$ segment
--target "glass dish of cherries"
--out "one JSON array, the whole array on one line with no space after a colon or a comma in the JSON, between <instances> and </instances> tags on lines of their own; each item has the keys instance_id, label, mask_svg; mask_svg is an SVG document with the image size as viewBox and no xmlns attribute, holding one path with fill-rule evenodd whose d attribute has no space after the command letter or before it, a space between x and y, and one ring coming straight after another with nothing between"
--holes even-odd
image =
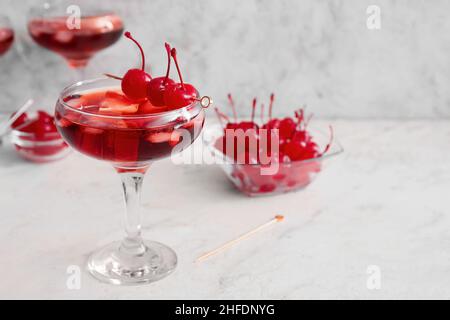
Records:
<instances>
[{"instance_id":1,"label":"glass dish of cherries","mask_svg":"<svg viewBox=\"0 0 450 320\"><path fill-rule=\"evenodd\" d=\"M257 124L255 117L257 98L253 99L251 119L238 121L235 104L230 93L228 99L234 115L233 121L217 108L215 108L220 124L210 130L210 137L205 139L213 156L218 159L221 167L229 179L238 190L249 196L259 196L279 194L301 189L309 185L323 168L323 161L342 152L344 148L334 139L332 127L329 128L329 133L309 127L311 116L306 116L304 109L295 110L294 117L276 118L272 117L272 110L275 96L271 94L268 112L268 120L264 119L264 105L261 105L261 120Z\"/></svg>"},{"instance_id":2,"label":"glass dish of cherries","mask_svg":"<svg viewBox=\"0 0 450 320\"><path fill-rule=\"evenodd\" d=\"M69 147L63 140L57 130L54 121L54 117L39 109L36 113L24 113L11 125L12 129L11 134L11 140L16 150L21 157L27 160L38 163L45 163L61 159L67 155L70 151Z\"/></svg>"}]
</instances>

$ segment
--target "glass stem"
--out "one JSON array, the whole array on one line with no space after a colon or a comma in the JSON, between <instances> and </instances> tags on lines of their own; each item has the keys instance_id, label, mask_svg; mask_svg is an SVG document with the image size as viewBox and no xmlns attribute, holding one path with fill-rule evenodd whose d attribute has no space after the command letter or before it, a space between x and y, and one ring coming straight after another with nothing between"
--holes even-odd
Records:
<instances>
[{"instance_id":1,"label":"glass stem","mask_svg":"<svg viewBox=\"0 0 450 320\"><path fill-rule=\"evenodd\" d=\"M120 251L127 254L136 255L142 254L146 251L141 236L141 223L140 198L141 190L145 172L126 172L119 172L122 182L126 206L125 227L126 235L121 244Z\"/></svg>"},{"instance_id":2,"label":"glass stem","mask_svg":"<svg viewBox=\"0 0 450 320\"><path fill-rule=\"evenodd\" d=\"M73 73L72 71L73 76L72 76L74 81L72 82L77 82L81 81L86 80L86 67L85 65L82 65L78 66L72 66Z\"/></svg>"}]
</instances>

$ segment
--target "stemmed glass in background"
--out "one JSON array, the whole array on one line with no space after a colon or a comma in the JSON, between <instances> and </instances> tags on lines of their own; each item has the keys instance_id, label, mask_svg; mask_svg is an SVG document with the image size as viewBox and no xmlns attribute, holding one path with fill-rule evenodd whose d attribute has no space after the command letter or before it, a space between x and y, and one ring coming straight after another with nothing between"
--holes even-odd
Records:
<instances>
[{"instance_id":1,"label":"stemmed glass in background","mask_svg":"<svg viewBox=\"0 0 450 320\"><path fill-rule=\"evenodd\" d=\"M123 32L124 27L122 19L115 13L110 10L104 10L97 7L98 2L76 1L47 1L30 9L28 17L28 29L29 33L36 43L43 47L59 54L65 58L69 66L73 68L77 71L79 80L83 77L83 71L89 61L97 52L106 48L114 44L119 39ZM78 2L79 6L73 5Z\"/></svg>"},{"instance_id":2,"label":"stemmed glass in background","mask_svg":"<svg viewBox=\"0 0 450 320\"><path fill-rule=\"evenodd\" d=\"M157 242L142 240L139 207L140 192L144 176L151 162L168 156L190 145L199 135L204 123L204 111L199 101L183 108L164 112L138 114L135 105L123 105L120 99L116 100L121 87L115 79L99 79L79 82L67 88L62 92L56 105L55 119L58 129L66 142L76 150L91 157L110 162L119 174L122 180L127 210L125 227L126 231L126 239L108 245L93 253L88 262L88 268L95 277L105 282L116 284L136 284L152 282L162 278L174 270L177 260L175 253L168 247Z\"/></svg>"},{"instance_id":3,"label":"stemmed glass in background","mask_svg":"<svg viewBox=\"0 0 450 320\"><path fill-rule=\"evenodd\" d=\"M0 15L0 56L4 55L11 47L12 44L14 40L14 32L11 26L11 24L9 18L3 15Z\"/></svg>"}]
</instances>

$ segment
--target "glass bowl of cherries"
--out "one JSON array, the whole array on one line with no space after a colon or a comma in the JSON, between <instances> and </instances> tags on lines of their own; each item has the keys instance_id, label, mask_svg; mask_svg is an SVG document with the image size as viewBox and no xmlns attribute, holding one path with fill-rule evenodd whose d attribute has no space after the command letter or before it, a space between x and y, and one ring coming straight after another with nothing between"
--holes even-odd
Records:
<instances>
[{"instance_id":1,"label":"glass bowl of cherries","mask_svg":"<svg viewBox=\"0 0 450 320\"><path fill-rule=\"evenodd\" d=\"M210 129L205 137L205 141L214 157L229 179L238 190L249 196L259 196L280 194L301 189L309 185L322 169L324 160L328 159L343 152L343 147L333 138L333 128L329 127L330 132L309 127L311 116L306 115L304 109L296 110L293 117L272 118L272 109L275 95L271 94L268 110L268 119L264 119L264 105L261 105L260 123L255 122L255 113L258 99L253 99L251 119L238 121L234 102L232 97L229 93L228 97L234 116L233 121L217 108L215 108L220 124Z\"/></svg>"},{"instance_id":2,"label":"glass bowl of cherries","mask_svg":"<svg viewBox=\"0 0 450 320\"><path fill-rule=\"evenodd\" d=\"M11 125L12 129L11 134L11 141L19 155L23 158L30 161L38 163L45 163L61 159L69 153L70 149L57 130L54 121L54 117L39 109L36 113L24 113Z\"/></svg>"}]
</instances>

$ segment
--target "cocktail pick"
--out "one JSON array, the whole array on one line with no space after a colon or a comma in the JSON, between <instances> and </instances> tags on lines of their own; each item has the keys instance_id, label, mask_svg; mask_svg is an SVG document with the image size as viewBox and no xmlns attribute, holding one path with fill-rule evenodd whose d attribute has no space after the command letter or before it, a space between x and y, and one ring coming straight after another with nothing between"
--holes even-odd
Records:
<instances>
[{"instance_id":1,"label":"cocktail pick","mask_svg":"<svg viewBox=\"0 0 450 320\"><path fill-rule=\"evenodd\" d=\"M10 119L6 121L6 122L2 128L0 128L0 144L3 137L8 134L11 129L11 125L24 113L33 105L34 101L33 99L29 99L26 103L17 110Z\"/></svg>"},{"instance_id":2,"label":"cocktail pick","mask_svg":"<svg viewBox=\"0 0 450 320\"><path fill-rule=\"evenodd\" d=\"M221 246L213 250L202 255L195 260L195 262L201 262L212 256L225 250L241 241L246 239L259 232L269 227L274 224L275 224L284 220L284 216L280 215L276 215L274 218L267 222L251 230L235 239L231 240L227 242Z\"/></svg>"}]
</instances>

